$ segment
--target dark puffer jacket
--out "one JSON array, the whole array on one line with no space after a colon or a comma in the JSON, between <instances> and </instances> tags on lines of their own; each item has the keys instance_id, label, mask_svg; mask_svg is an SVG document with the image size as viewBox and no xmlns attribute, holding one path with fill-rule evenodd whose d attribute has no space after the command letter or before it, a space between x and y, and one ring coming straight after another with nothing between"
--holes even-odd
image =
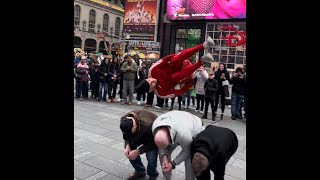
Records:
<instances>
[{"instance_id":1,"label":"dark puffer jacket","mask_svg":"<svg viewBox=\"0 0 320 180\"><path fill-rule=\"evenodd\" d=\"M245 95L246 87L245 77L243 76L243 72L241 68L238 67L236 70L235 75L231 78L230 83L230 84L234 85L232 87L232 92L233 92L239 95ZM240 74L241 74L243 78L240 78Z\"/></svg>"},{"instance_id":2,"label":"dark puffer jacket","mask_svg":"<svg viewBox=\"0 0 320 180\"><path fill-rule=\"evenodd\" d=\"M234 132L227 128L210 125L205 128L205 130L198 134L196 138L193 141L191 147L191 154L192 158L197 151L203 154L207 157L210 164L209 167L214 173L215 176L223 177L225 173L225 167L228 161L238 148L238 140Z\"/></svg>"},{"instance_id":3,"label":"dark puffer jacket","mask_svg":"<svg viewBox=\"0 0 320 180\"><path fill-rule=\"evenodd\" d=\"M214 99L217 91L218 91L218 84L217 80L213 79L210 79L210 78L206 80L204 84L205 96L207 98Z\"/></svg>"}]
</instances>

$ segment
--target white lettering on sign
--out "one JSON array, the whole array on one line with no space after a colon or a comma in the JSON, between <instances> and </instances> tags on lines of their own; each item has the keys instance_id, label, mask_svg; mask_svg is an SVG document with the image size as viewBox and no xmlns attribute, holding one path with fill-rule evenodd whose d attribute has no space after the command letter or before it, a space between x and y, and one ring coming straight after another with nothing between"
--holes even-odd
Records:
<instances>
[{"instance_id":1,"label":"white lettering on sign","mask_svg":"<svg viewBox=\"0 0 320 180\"><path fill-rule=\"evenodd\" d=\"M147 41L129 41L129 45L133 46L137 46L150 47L150 46L155 47L159 47L160 45L160 43L159 42Z\"/></svg>"}]
</instances>

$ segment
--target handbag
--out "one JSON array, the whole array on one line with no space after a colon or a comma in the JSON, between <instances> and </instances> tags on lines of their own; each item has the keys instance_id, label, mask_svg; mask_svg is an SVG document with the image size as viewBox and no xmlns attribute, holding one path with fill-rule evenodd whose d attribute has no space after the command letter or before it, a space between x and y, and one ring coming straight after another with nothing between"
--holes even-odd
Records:
<instances>
[{"instance_id":1,"label":"handbag","mask_svg":"<svg viewBox=\"0 0 320 180\"><path fill-rule=\"evenodd\" d=\"M228 86L224 86L224 93L225 97L229 97L230 95L229 91L229 87Z\"/></svg>"},{"instance_id":2,"label":"handbag","mask_svg":"<svg viewBox=\"0 0 320 180\"><path fill-rule=\"evenodd\" d=\"M229 81L228 80L224 80L223 82L222 80L222 86L228 86L229 85Z\"/></svg>"}]
</instances>

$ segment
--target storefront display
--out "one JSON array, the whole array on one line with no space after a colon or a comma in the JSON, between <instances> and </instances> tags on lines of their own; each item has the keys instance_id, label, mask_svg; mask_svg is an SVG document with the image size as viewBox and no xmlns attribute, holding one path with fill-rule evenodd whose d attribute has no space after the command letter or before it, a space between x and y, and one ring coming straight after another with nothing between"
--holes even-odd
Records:
<instances>
[{"instance_id":1,"label":"storefront display","mask_svg":"<svg viewBox=\"0 0 320 180\"><path fill-rule=\"evenodd\" d=\"M234 69L238 67L245 67L246 63L246 22L226 23L227 22L222 23L208 22L206 28L206 39L209 35L213 38L216 45L215 48L209 49L209 52L212 54L215 61L212 65L214 67L218 67L218 63L221 62L225 63L229 69Z\"/></svg>"}]
</instances>

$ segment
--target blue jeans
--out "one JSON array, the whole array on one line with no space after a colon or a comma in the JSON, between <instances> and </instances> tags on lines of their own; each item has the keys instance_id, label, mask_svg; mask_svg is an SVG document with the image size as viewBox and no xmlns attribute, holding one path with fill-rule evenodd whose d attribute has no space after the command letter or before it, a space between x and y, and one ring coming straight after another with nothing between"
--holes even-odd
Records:
<instances>
[{"instance_id":1,"label":"blue jeans","mask_svg":"<svg viewBox=\"0 0 320 180\"><path fill-rule=\"evenodd\" d=\"M147 169L147 175L149 175L151 177L157 177L159 174L157 170L157 166L158 150L156 149L151 150L146 152L146 157L148 162ZM141 160L140 155L134 160L130 160L130 162L134 168L136 173L145 173L145 168Z\"/></svg>"},{"instance_id":2,"label":"blue jeans","mask_svg":"<svg viewBox=\"0 0 320 180\"><path fill-rule=\"evenodd\" d=\"M99 93L98 97L101 101L101 99L106 100L106 98L108 91L108 84L105 82L100 82L99 85ZM102 96L102 89L104 91Z\"/></svg>"},{"instance_id":3,"label":"blue jeans","mask_svg":"<svg viewBox=\"0 0 320 180\"><path fill-rule=\"evenodd\" d=\"M182 103L185 107L185 100L187 97L187 107L191 106L190 105L191 94L191 90L187 90L189 91L185 91L187 92L183 94L182 99Z\"/></svg>"},{"instance_id":4,"label":"blue jeans","mask_svg":"<svg viewBox=\"0 0 320 180\"><path fill-rule=\"evenodd\" d=\"M233 92L232 91L231 102L231 112L232 116L239 116L239 112L241 107L241 103L244 99L244 95L239 95Z\"/></svg>"}]
</instances>

